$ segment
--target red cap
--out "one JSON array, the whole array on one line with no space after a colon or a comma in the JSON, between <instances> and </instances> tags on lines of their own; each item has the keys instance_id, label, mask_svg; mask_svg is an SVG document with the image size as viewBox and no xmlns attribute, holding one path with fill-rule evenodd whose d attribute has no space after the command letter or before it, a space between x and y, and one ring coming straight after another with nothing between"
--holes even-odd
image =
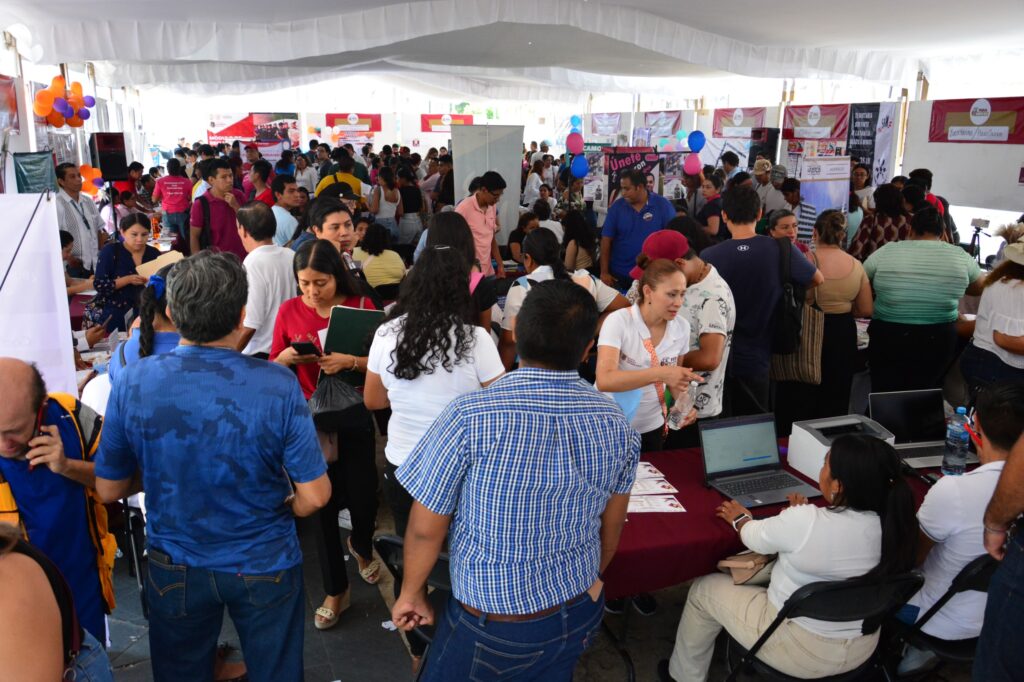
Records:
<instances>
[{"instance_id":1,"label":"red cap","mask_svg":"<svg viewBox=\"0 0 1024 682\"><path fill-rule=\"evenodd\" d=\"M663 229L648 236L642 245L642 252L651 260L663 259L674 260L680 259L690 251L690 247L687 238L682 234L673 230ZM630 277L635 280L639 280L643 274L644 270L637 266L630 271Z\"/></svg>"}]
</instances>

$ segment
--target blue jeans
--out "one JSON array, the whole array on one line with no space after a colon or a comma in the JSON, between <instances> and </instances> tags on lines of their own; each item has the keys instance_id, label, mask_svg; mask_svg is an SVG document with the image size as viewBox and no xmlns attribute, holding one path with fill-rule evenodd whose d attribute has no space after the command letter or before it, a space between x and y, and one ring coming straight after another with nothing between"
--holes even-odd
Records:
<instances>
[{"instance_id":1,"label":"blue jeans","mask_svg":"<svg viewBox=\"0 0 1024 682\"><path fill-rule=\"evenodd\" d=\"M188 211L173 213L165 213L163 217L163 225L173 233L179 235L186 240L189 236L187 229L190 215Z\"/></svg>"},{"instance_id":2,"label":"blue jeans","mask_svg":"<svg viewBox=\"0 0 1024 682\"><path fill-rule=\"evenodd\" d=\"M488 621L485 616L475 617L465 610L457 600L450 596L445 613L439 615L437 631L427 654L426 663L420 682L440 682L448 680L468 680L475 682L494 680L544 680L548 682L571 681L577 660L593 640L603 617L604 595L595 602L586 594L577 601L562 607L553 614L529 621L511 623Z\"/></svg>"},{"instance_id":3,"label":"blue jeans","mask_svg":"<svg viewBox=\"0 0 1024 682\"><path fill-rule=\"evenodd\" d=\"M155 682L174 682L185 680L200 682L212 682L216 647L226 606L239 635L249 679L255 682L301 682L303 678L303 632L304 594L301 564L272 574L251 575L219 572L170 563L166 554L150 548L147 593L150 607L149 632L153 673Z\"/></svg>"},{"instance_id":4,"label":"blue jeans","mask_svg":"<svg viewBox=\"0 0 1024 682\"><path fill-rule=\"evenodd\" d=\"M113 682L113 676L109 660L106 651L97 639L85 629L84 636L79 654L75 661L75 682Z\"/></svg>"},{"instance_id":5,"label":"blue jeans","mask_svg":"<svg viewBox=\"0 0 1024 682\"><path fill-rule=\"evenodd\" d=\"M1007 544L1005 557L993 577L989 587L983 626L975 656L973 668L973 679L978 682L1008 682L1021 679L1024 666L1021 656L1021 650L1024 646L1024 536L1018 527L1018 534Z\"/></svg>"},{"instance_id":6,"label":"blue jeans","mask_svg":"<svg viewBox=\"0 0 1024 682\"><path fill-rule=\"evenodd\" d=\"M394 217L384 217L380 218L376 218L375 222L387 228L391 238L391 244L394 245L399 243L400 234L399 231L398 223Z\"/></svg>"}]
</instances>

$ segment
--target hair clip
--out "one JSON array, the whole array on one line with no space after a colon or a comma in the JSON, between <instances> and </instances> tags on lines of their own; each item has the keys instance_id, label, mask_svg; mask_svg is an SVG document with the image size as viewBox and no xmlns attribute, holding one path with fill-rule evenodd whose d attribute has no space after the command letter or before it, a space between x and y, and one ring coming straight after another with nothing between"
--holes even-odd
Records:
<instances>
[{"instance_id":1,"label":"hair clip","mask_svg":"<svg viewBox=\"0 0 1024 682\"><path fill-rule=\"evenodd\" d=\"M165 280L162 276L154 274L149 277L146 286L148 288L153 288L157 298L159 299L164 297L166 286Z\"/></svg>"}]
</instances>

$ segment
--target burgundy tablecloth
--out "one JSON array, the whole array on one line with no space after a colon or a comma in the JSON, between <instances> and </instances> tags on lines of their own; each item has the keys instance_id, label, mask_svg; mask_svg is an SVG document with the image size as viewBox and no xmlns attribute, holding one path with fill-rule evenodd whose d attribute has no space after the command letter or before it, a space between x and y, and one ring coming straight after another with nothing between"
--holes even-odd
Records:
<instances>
[{"instance_id":1,"label":"burgundy tablecloth","mask_svg":"<svg viewBox=\"0 0 1024 682\"><path fill-rule=\"evenodd\" d=\"M74 331L80 330L82 326L85 304L93 297L89 296L84 296L79 294L72 297L69 303L69 309L71 321L71 326Z\"/></svg>"}]
</instances>

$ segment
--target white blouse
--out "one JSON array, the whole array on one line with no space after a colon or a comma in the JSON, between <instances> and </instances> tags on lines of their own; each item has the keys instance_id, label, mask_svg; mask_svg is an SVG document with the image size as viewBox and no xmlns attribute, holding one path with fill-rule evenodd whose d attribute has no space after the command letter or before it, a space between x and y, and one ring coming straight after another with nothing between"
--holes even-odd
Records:
<instances>
[{"instance_id":1,"label":"white blouse","mask_svg":"<svg viewBox=\"0 0 1024 682\"><path fill-rule=\"evenodd\" d=\"M1024 336L1024 283L1017 281L1000 281L987 286L982 294L977 315L973 343L979 348L995 354L1006 364L1017 369L1024 369L1024 355L1015 354L996 345L993 339L993 332L998 332L1010 336Z\"/></svg>"}]
</instances>

